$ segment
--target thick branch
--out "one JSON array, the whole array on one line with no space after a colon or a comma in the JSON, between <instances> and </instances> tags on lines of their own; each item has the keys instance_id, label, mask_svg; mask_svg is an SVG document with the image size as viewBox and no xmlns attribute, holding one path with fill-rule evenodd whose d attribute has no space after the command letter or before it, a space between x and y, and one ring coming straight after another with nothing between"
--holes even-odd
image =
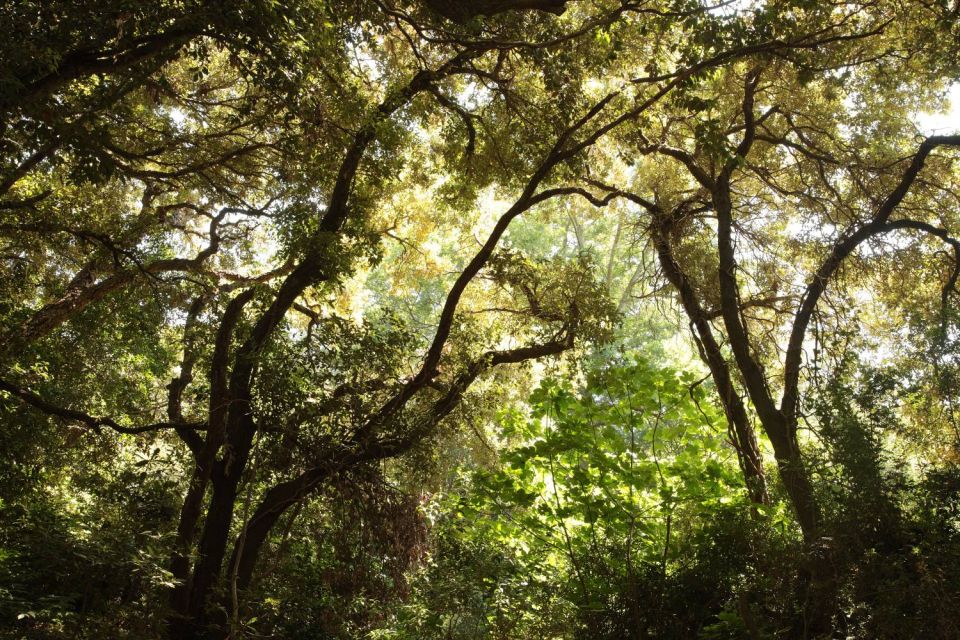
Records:
<instances>
[{"instance_id":1,"label":"thick branch","mask_svg":"<svg viewBox=\"0 0 960 640\"><path fill-rule=\"evenodd\" d=\"M726 163L712 188L712 198L718 221L717 240L719 263L718 274L720 297L720 310L735 359L751 399L764 426L771 438L780 439L779 431L782 418L770 393L764 371L752 354L749 334L741 313L738 278L736 274L737 266L732 234L733 228L733 206L731 198L730 179L733 171L749 152L755 138L754 96L760 73L757 69L747 74L744 81L744 96L742 102L745 126L743 139L736 149L735 157Z\"/></svg>"},{"instance_id":2,"label":"thick branch","mask_svg":"<svg viewBox=\"0 0 960 640\"><path fill-rule=\"evenodd\" d=\"M193 380L193 369L198 356L195 346L195 329L200 313L208 301L207 296L199 296L190 306L185 323L183 333L183 354L178 375L172 379L168 385L168 393L167 412L170 422L184 423L182 403L183 393ZM177 429L177 433L195 456L200 452L203 442L194 430L187 429Z\"/></svg>"},{"instance_id":3,"label":"thick branch","mask_svg":"<svg viewBox=\"0 0 960 640\"><path fill-rule=\"evenodd\" d=\"M802 360L802 347L812 315L829 282L846 258L865 240L883 231L890 216L906 195L921 171L929 154L939 146L960 146L960 135L927 137L921 145L895 187L877 209L869 222L851 231L836 243L830 253L813 275L803 295L794 319L785 357L784 372L784 389L780 410L793 421L797 411L800 367Z\"/></svg>"},{"instance_id":4,"label":"thick branch","mask_svg":"<svg viewBox=\"0 0 960 640\"><path fill-rule=\"evenodd\" d=\"M21 90L0 102L0 109L6 110L51 93L72 81L95 73L110 74L118 72L157 56L170 57L194 37L199 34L199 30L177 26L173 26L165 32L136 38L123 46L101 51L73 51L64 57L52 73L33 79L25 79Z\"/></svg>"},{"instance_id":5,"label":"thick branch","mask_svg":"<svg viewBox=\"0 0 960 640\"><path fill-rule=\"evenodd\" d=\"M247 338L237 350L230 376L224 454L219 466L221 471L214 479L214 491L200 543L200 558L196 566L187 611L178 606L179 612L200 617L209 591L220 574L239 481L247 462L256 429L251 413L252 381L261 352L296 300L306 288L336 274L328 272L332 261L324 254L330 250L349 214L348 203L360 164L370 143L375 139L378 126L422 91L429 89L432 82L456 72L463 63L481 52L474 50L459 53L437 69L420 71L405 86L389 94L357 132L344 156L325 211L318 226L317 245L285 279L271 303L254 324Z\"/></svg>"},{"instance_id":6,"label":"thick branch","mask_svg":"<svg viewBox=\"0 0 960 640\"><path fill-rule=\"evenodd\" d=\"M326 480L343 470L364 462L395 457L403 454L429 434L460 402L465 392L476 378L484 372L498 365L518 363L561 353L573 347L573 333L568 333L564 338L546 343L508 350L489 352L471 364L450 386L442 397L436 401L418 427L400 437L385 441L362 439L353 447L336 454L288 481L278 484L268 491L241 533L243 544L236 544L230 564L237 571L237 588L245 589L250 583L259 553L271 529L286 510L312 493Z\"/></svg>"},{"instance_id":7,"label":"thick branch","mask_svg":"<svg viewBox=\"0 0 960 640\"><path fill-rule=\"evenodd\" d=\"M70 318L90 305L123 288L137 279L139 275L155 276L163 273L176 272L195 272L201 270L204 262L219 250L220 238L218 234L218 226L223 216L231 210L222 210L210 223L210 243L193 258L178 258L157 260L146 264L140 264L117 272L96 283L78 287L71 287L59 300L50 303L37 310L18 331L12 332L6 336L0 349L0 356L6 355L15 347L21 347L45 336Z\"/></svg>"},{"instance_id":8,"label":"thick branch","mask_svg":"<svg viewBox=\"0 0 960 640\"><path fill-rule=\"evenodd\" d=\"M701 350L701 355L710 370L729 424L749 495L753 502L763 504L769 501L762 463L762 458L753 428L741 398L734 385L730 370L719 343L714 335L709 315L705 310L692 284L673 254L669 238L669 220L662 214L655 219L653 226L653 241L664 274L679 293L681 303L695 330L695 337Z\"/></svg>"}]
</instances>

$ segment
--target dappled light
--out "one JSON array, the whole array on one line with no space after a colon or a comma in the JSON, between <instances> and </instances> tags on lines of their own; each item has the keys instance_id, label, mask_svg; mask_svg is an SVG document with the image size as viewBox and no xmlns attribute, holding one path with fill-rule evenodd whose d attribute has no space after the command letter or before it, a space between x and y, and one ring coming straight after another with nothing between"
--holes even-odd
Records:
<instances>
[{"instance_id":1,"label":"dappled light","mask_svg":"<svg viewBox=\"0 0 960 640\"><path fill-rule=\"evenodd\" d=\"M0 10L0 282L0 639L545 639L953 639L960 627L960 34L960 3L949 1L476 0L102 1L22 0Z\"/></svg>"}]
</instances>

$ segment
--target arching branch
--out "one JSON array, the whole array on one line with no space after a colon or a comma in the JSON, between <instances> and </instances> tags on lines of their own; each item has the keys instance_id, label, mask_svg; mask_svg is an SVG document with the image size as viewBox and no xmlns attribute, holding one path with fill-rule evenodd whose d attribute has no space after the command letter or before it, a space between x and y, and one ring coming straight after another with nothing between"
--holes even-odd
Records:
<instances>
[{"instance_id":1,"label":"arching branch","mask_svg":"<svg viewBox=\"0 0 960 640\"><path fill-rule=\"evenodd\" d=\"M791 418L796 415L798 399L799 376L802 357L802 347L812 315L828 284L845 259L861 244L869 238L885 231L888 219L906 195L921 171L929 154L939 146L960 146L960 135L946 136L930 136L923 141L895 187L876 210L870 221L851 231L836 243L830 253L815 272L807 286L795 315L787 348L784 367L784 390L780 408L783 413Z\"/></svg>"},{"instance_id":2,"label":"arching branch","mask_svg":"<svg viewBox=\"0 0 960 640\"><path fill-rule=\"evenodd\" d=\"M443 420L462 400L463 395L477 377L496 366L519 363L562 353L574 347L574 332L568 331L563 335L546 343L506 350L490 351L471 363L454 381L418 422L417 427L399 436L384 440L359 438L354 447L345 448L295 477L275 486L268 491L245 526L241 536L243 543L235 545L230 565L237 573L237 584L242 590L249 586L257 559L271 529L287 509L310 495L325 481L340 471L366 461L389 459L401 455L419 442Z\"/></svg>"}]
</instances>

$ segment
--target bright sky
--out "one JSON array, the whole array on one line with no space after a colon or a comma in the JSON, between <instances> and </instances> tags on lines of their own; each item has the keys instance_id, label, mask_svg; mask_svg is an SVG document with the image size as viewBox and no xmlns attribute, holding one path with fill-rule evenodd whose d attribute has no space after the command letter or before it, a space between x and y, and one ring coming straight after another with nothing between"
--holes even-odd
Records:
<instances>
[{"instance_id":1,"label":"bright sky","mask_svg":"<svg viewBox=\"0 0 960 640\"><path fill-rule=\"evenodd\" d=\"M943 135L956 133L960 132L960 82L951 86L947 93L950 104L947 111L942 113L930 113L918 114L916 121L922 132L927 135L934 135L939 134Z\"/></svg>"}]
</instances>

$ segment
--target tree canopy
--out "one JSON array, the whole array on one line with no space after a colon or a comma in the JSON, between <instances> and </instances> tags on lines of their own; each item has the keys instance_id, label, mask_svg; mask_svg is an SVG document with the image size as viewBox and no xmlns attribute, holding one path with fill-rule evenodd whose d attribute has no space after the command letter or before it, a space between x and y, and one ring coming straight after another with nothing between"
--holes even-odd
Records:
<instances>
[{"instance_id":1,"label":"tree canopy","mask_svg":"<svg viewBox=\"0 0 960 640\"><path fill-rule=\"evenodd\" d=\"M929 130L923 114L945 112L960 77L960 3L946 1L442 0L158 2L27 0L0 5L7 39L0 43L0 427L0 638L952 638L960 621L960 454L957 283L960 273L960 128Z\"/></svg>"}]
</instances>

